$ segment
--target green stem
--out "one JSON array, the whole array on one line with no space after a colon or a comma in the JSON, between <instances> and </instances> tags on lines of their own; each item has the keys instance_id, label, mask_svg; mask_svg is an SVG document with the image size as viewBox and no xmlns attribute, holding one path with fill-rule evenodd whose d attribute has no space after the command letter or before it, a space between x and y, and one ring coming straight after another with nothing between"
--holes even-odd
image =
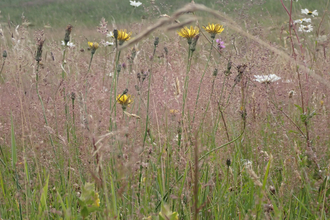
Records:
<instances>
[{"instance_id":1,"label":"green stem","mask_svg":"<svg viewBox=\"0 0 330 220\"><path fill-rule=\"evenodd\" d=\"M4 57L4 59L0 72L1 79L4 81L4 79L2 75L2 71L6 60L6 57Z\"/></svg>"},{"instance_id":2,"label":"green stem","mask_svg":"<svg viewBox=\"0 0 330 220\"><path fill-rule=\"evenodd\" d=\"M188 52L188 58L187 63L186 74L184 86L183 100L182 109L182 117L181 115L182 124L179 126L183 126L184 113L186 97L187 95L188 89L189 75L191 63L191 58L193 53L194 52L190 50L190 45L189 43ZM181 142L182 130L181 128L181 132L178 135L178 145L180 148Z\"/></svg>"},{"instance_id":3,"label":"green stem","mask_svg":"<svg viewBox=\"0 0 330 220\"><path fill-rule=\"evenodd\" d=\"M146 122L145 133L143 143L143 150L144 148L146 139L148 131L149 117L149 104L150 94L151 80L153 64L152 60L151 59L152 64L151 62L151 67L149 73L148 83L148 87L147 104L147 111ZM154 57L155 52L157 47L155 46L154 45L153 55Z\"/></svg>"},{"instance_id":4,"label":"green stem","mask_svg":"<svg viewBox=\"0 0 330 220\"><path fill-rule=\"evenodd\" d=\"M203 73L201 78L200 81L198 89L198 91L195 104L194 113L192 123L193 123L195 118L197 105L198 104L198 100L199 98L201 85L207 69L208 67L208 66L210 59L213 46L214 38L212 38L211 43L211 47L209 53L208 59Z\"/></svg>"},{"instance_id":5,"label":"green stem","mask_svg":"<svg viewBox=\"0 0 330 220\"><path fill-rule=\"evenodd\" d=\"M37 62L36 77L36 89L39 100L41 104L44 118L46 126L48 126L48 122L47 120L44 106L43 101L40 95L39 90L39 85L38 87L39 81L39 62ZM54 152L55 158L57 157L56 151L55 147L54 142L50 133L50 131L48 134L51 144L52 147ZM56 163L59 169L58 161L56 158Z\"/></svg>"},{"instance_id":6,"label":"green stem","mask_svg":"<svg viewBox=\"0 0 330 220\"><path fill-rule=\"evenodd\" d=\"M66 129L68 144L70 141L69 129L68 116L68 106L66 102L66 95L65 86L63 89L63 93L65 108L66 125ZM64 68L65 62L65 58L67 46L66 44L65 47L63 54L62 61L62 80L64 81L66 75L65 74Z\"/></svg>"}]
</instances>

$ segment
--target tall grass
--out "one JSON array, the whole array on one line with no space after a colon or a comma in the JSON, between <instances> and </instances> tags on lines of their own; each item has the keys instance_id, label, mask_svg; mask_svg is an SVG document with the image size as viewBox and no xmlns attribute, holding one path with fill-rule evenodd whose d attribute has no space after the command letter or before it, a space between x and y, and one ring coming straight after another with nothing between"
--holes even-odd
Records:
<instances>
[{"instance_id":1,"label":"tall grass","mask_svg":"<svg viewBox=\"0 0 330 220\"><path fill-rule=\"evenodd\" d=\"M100 18L103 30L126 29L133 34L133 38L117 46L103 46L104 40L115 41L102 33L74 25L69 39L75 46L61 45L67 23L58 31L45 31L45 39L40 50L40 31L35 32L24 26L2 26L0 50L7 50L7 56L1 58L0 63L4 63L1 77L0 146L0 218L5 219L328 219L330 203L329 122L329 76L328 72L329 16L319 9L320 16L312 20L314 28L320 24L320 31L291 33L288 24L279 25L275 36L266 24L255 24L257 17L245 17L258 3L244 3L236 22L227 15L198 4L185 6L174 12L171 17L158 20L109 25ZM189 24L201 27L209 23L223 23L225 30L215 37L225 42L226 47L220 49L206 31L200 27L200 36L193 54L186 41L173 30ZM264 7L268 4L269 18L276 24L281 24L284 17L289 23L289 17L282 7L280 18L274 13L278 6L266 1ZM275 74L282 78L275 82L258 83L253 75ZM299 2L293 2L292 19L300 18ZM88 47L86 38L99 43L99 48ZM232 1L211 4L228 4L227 11ZM202 17L205 12L216 17ZM285 7L290 8L289 2L284 2ZM245 23L236 24L244 18ZM146 14L154 17L153 11ZM182 23L174 23L177 18Z\"/></svg>"}]
</instances>

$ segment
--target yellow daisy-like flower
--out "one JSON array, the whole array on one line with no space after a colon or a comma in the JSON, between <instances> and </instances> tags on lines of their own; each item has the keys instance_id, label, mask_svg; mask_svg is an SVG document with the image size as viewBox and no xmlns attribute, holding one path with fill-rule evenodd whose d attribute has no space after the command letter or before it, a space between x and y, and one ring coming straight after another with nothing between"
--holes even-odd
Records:
<instances>
[{"instance_id":1,"label":"yellow daisy-like flower","mask_svg":"<svg viewBox=\"0 0 330 220\"><path fill-rule=\"evenodd\" d=\"M197 35L199 34L199 30L196 26L194 29L191 25L190 28L190 29L187 27L182 28L178 33L178 35L182 37L187 39L188 40L188 44L191 44L192 38L193 38Z\"/></svg>"},{"instance_id":2,"label":"yellow daisy-like flower","mask_svg":"<svg viewBox=\"0 0 330 220\"><path fill-rule=\"evenodd\" d=\"M88 42L88 46L92 49L96 49L95 50L99 48L99 44L96 42Z\"/></svg>"},{"instance_id":3,"label":"yellow daisy-like flower","mask_svg":"<svg viewBox=\"0 0 330 220\"><path fill-rule=\"evenodd\" d=\"M206 31L212 35L210 36L214 39L216 34L220 34L224 30L223 25L217 24L207 24L209 25L205 27L204 25L203 27L205 30Z\"/></svg>"},{"instance_id":4,"label":"yellow daisy-like flower","mask_svg":"<svg viewBox=\"0 0 330 220\"><path fill-rule=\"evenodd\" d=\"M118 30L118 33L117 40L119 40L119 44L121 45L126 41L130 40L131 38L132 33L131 32L129 33L128 34L126 29L124 30Z\"/></svg>"},{"instance_id":5,"label":"yellow daisy-like flower","mask_svg":"<svg viewBox=\"0 0 330 220\"><path fill-rule=\"evenodd\" d=\"M130 95L123 94L119 94L117 97L117 101L121 106L122 104L122 108L125 110L127 106L133 102L133 100L132 100Z\"/></svg>"},{"instance_id":6,"label":"yellow daisy-like flower","mask_svg":"<svg viewBox=\"0 0 330 220\"><path fill-rule=\"evenodd\" d=\"M91 50L91 52L93 55L98 48L99 48L99 44L96 42L88 42L88 45Z\"/></svg>"}]
</instances>

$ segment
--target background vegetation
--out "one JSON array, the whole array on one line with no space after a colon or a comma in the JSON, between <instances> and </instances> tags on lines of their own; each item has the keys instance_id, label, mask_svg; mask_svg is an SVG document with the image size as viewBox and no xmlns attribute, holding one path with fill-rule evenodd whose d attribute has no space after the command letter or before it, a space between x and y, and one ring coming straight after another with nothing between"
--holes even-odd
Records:
<instances>
[{"instance_id":1,"label":"background vegetation","mask_svg":"<svg viewBox=\"0 0 330 220\"><path fill-rule=\"evenodd\" d=\"M224 13L221 20L203 11L185 12L178 20L183 23L188 19L195 19L191 24L200 28L200 36L191 59L187 59L190 50L186 40L177 35L180 26L173 29L174 22L159 28L139 40L138 35L156 23L161 13L170 15L188 2L168 1L142 1L143 5L134 9L125 1L32 1L4 0L0 2L1 14L0 51L4 52L0 61L0 219L323 219L330 219L330 153L329 46L330 16L326 10L329 1L315 1L301 0L293 3L292 19L302 18L301 9L318 10L319 15L312 19L313 31L290 33L287 14L279 1L194 1ZM105 41L115 42L106 34L116 28L132 31L132 38L124 44L137 40L134 44L120 50L115 46L104 46ZM224 42L225 48L219 49L202 26L213 22L224 24L224 31L215 37ZM253 75L275 74L282 78L275 82L258 83ZM133 102L124 109L116 100L126 90ZM74 25L69 37L74 46L66 47L61 43L69 28L68 24ZM88 47L87 40L99 43L99 48ZM289 7L289 0L284 4Z\"/></svg>"}]
</instances>

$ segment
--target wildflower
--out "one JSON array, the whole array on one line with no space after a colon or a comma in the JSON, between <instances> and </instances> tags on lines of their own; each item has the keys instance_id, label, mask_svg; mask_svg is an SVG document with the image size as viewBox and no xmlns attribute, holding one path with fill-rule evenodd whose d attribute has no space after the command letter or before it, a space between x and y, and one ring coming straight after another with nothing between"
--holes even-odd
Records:
<instances>
[{"instance_id":1,"label":"wildflower","mask_svg":"<svg viewBox=\"0 0 330 220\"><path fill-rule=\"evenodd\" d=\"M311 11L306 8L307 9L301 9L301 13L303 14L310 15L313 17L316 16L318 16L318 14L317 10Z\"/></svg>"},{"instance_id":2,"label":"wildflower","mask_svg":"<svg viewBox=\"0 0 330 220\"><path fill-rule=\"evenodd\" d=\"M112 42L101 40L100 44L101 44L105 47L114 45L114 43Z\"/></svg>"},{"instance_id":3,"label":"wildflower","mask_svg":"<svg viewBox=\"0 0 330 220\"><path fill-rule=\"evenodd\" d=\"M63 41L61 41L61 45L65 46L66 45L71 48L75 47L75 45L71 42L67 42L67 44Z\"/></svg>"},{"instance_id":4,"label":"wildflower","mask_svg":"<svg viewBox=\"0 0 330 220\"><path fill-rule=\"evenodd\" d=\"M131 95L125 94L119 94L117 97L117 102L121 105L122 105L123 110L125 110L129 104L130 104L134 101L131 99Z\"/></svg>"},{"instance_id":5,"label":"wildflower","mask_svg":"<svg viewBox=\"0 0 330 220\"><path fill-rule=\"evenodd\" d=\"M213 38L214 39L216 34L219 34L224 30L223 25L217 24L207 24L209 25L205 27L204 25L203 27L205 30L206 31L211 34L211 38Z\"/></svg>"},{"instance_id":6,"label":"wildflower","mask_svg":"<svg viewBox=\"0 0 330 220\"><path fill-rule=\"evenodd\" d=\"M190 49L193 53L195 51L197 42L198 40L200 35L198 34L192 39L192 43L190 45Z\"/></svg>"},{"instance_id":7,"label":"wildflower","mask_svg":"<svg viewBox=\"0 0 330 220\"><path fill-rule=\"evenodd\" d=\"M98 208L100 206L100 202L99 195L98 193L95 193L94 197L94 201L93 205L97 206Z\"/></svg>"},{"instance_id":8,"label":"wildflower","mask_svg":"<svg viewBox=\"0 0 330 220\"><path fill-rule=\"evenodd\" d=\"M137 2L134 0L135 1L130 0L130 5L134 7L140 7L138 6L142 5L142 3L138 1Z\"/></svg>"},{"instance_id":9,"label":"wildflower","mask_svg":"<svg viewBox=\"0 0 330 220\"><path fill-rule=\"evenodd\" d=\"M38 31L37 33L36 31L37 51L35 59L38 63L41 61L42 54L42 50L44 42L45 42L44 33L43 31Z\"/></svg>"},{"instance_id":10,"label":"wildflower","mask_svg":"<svg viewBox=\"0 0 330 220\"><path fill-rule=\"evenodd\" d=\"M299 23L300 24L304 22L305 23L309 23L307 22L311 23L311 18L304 18L296 20L295 19L294 24L295 24Z\"/></svg>"},{"instance_id":11,"label":"wildflower","mask_svg":"<svg viewBox=\"0 0 330 220\"><path fill-rule=\"evenodd\" d=\"M174 115L178 113L178 110L174 109L170 109L170 114L173 114Z\"/></svg>"},{"instance_id":12,"label":"wildflower","mask_svg":"<svg viewBox=\"0 0 330 220\"><path fill-rule=\"evenodd\" d=\"M99 48L99 44L96 42L88 42L88 45L91 50L91 52L93 55L98 48Z\"/></svg>"},{"instance_id":13,"label":"wildflower","mask_svg":"<svg viewBox=\"0 0 330 220\"><path fill-rule=\"evenodd\" d=\"M274 74L270 74L268 75L254 75L255 79L256 77L255 81L262 83L269 83L277 81L282 78Z\"/></svg>"},{"instance_id":14,"label":"wildflower","mask_svg":"<svg viewBox=\"0 0 330 220\"><path fill-rule=\"evenodd\" d=\"M63 43L64 41L64 45L68 45L67 44L70 40L70 36L73 26L72 25L68 25L65 30L65 35Z\"/></svg>"},{"instance_id":15,"label":"wildflower","mask_svg":"<svg viewBox=\"0 0 330 220\"><path fill-rule=\"evenodd\" d=\"M302 25L299 27L298 31L303 32L309 32L313 31L313 28L311 24L310 24L306 26Z\"/></svg>"},{"instance_id":16,"label":"wildflower","mask_svg":"<svg viewBox=\"0 0 330 220\"><path fill-rule=\"evenodd\" d=\"M199 29L197 27L193 28L194 27L190 26L190 30L188 27L185 27L180 30L180 32L178 32L179 36L180 36L187 39L188 40L188 44L191 44L192 40L195 36L199 34Z\"/></svg>"},{"instance_id":17,"label":"wildflower","mask_svg":"<svg viewBox=\"0 0 330 220\"><path fill-rule=\"evenodd\" d=\"M114 35L112 31L109 31L106 36L109 37L114 37Z\"/></svg>"},{"instance_id":18,"label":"wildflower","mask_svg":"<svg viewBox=\"0 0 330 220\"><path fill-rule=\"evenodd\" d=\"M224 41L221 41L221 39L216 39L217 46L219 50L220 51L225 48L225 46Z\"/></svg>"},{"instance_id":19,"label":"wildflower","mask_svg":"<svg viewBox=\"0 0 330 220\"><path fill-rule=\"evenodd\" d=\"M119 40L119 45L121 45L126 41L130 40L130 36L132 35L131 31L130 33L127 33L126 29L124 30L118 30L118 33L117 40Z\"/></svg>"}]
</instances>

